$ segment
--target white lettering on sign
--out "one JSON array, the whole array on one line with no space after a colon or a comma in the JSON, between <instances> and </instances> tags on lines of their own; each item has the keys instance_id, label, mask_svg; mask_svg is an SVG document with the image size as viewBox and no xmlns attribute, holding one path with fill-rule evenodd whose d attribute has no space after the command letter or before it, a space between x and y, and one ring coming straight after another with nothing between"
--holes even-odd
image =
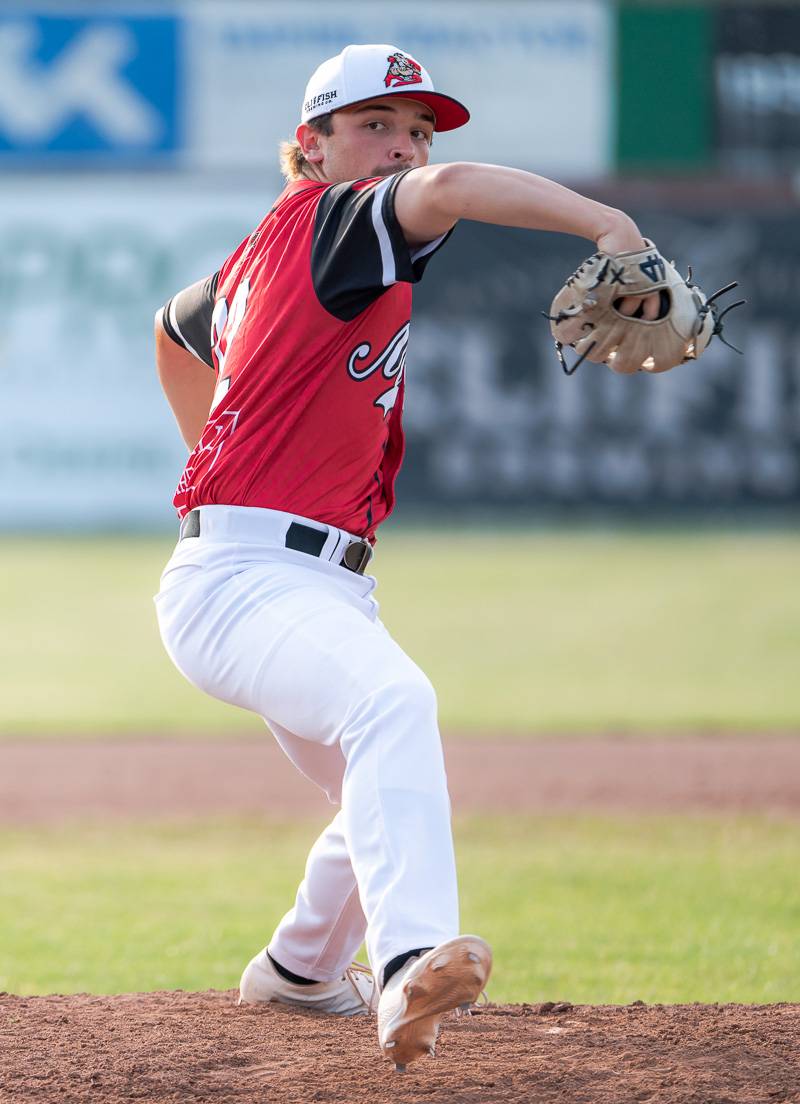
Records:
<instances>
[{"instance_id":1,"label":"white lettering on sign","mask_svg":"<svg viewBox=\"0 0 800 1104\"><path fill-rule=\"evenodd\" d=\"M150 145L160 140L164 124L158 113L125 78L121 70L137 53L137 43L134 35L122 25L89 26L69 42L51 63L44 65L31 57L39 44L39 34L34 22L15 21L0 24L0 128L15 142L30 143L48 140L77 115L85 116L111 142Z\"/></svg>"}]
</instances>

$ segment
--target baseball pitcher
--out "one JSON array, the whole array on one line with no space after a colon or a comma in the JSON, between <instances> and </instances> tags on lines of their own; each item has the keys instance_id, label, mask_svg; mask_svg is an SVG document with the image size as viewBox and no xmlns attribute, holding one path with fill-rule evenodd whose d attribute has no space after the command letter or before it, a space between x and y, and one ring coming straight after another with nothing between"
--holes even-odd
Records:
<instances>
[{"instance_id":1,"label":"baseball pitcher","mask_svg":"<svg viewBox=\"0 0 800 1104\"><path fill-rule=\"evenodd\" d=\"M393 640L379 618L370 565L376 532L393 508L395 480L403 457L402 411L413 286L461 219L578 235L596 244L591 281L571 278L552 315L555 337L583 354L601 291L614 287L606 309L620 332L598 346L611 368L626 340L623 321L653 335L636 352L644 370L663 369L655 337L674 322L675 293L664 296L664 261L628 215L525 171L478 163L428 164L433 134L464 126L470 115L460 102L435 90L430 75L415 59L393 45L351 45L319 67L307 85L295 140L281 147L286 186L258 226L211 275L172 297L155 318L158 375L190 453L175 496L181 537L163 573L156 603L163 644L183 675L206 693L259 714L296 767L320 787L339 811L312 848L294 905L241 976L243 1002L277 1001L338 1016L377 1011L378 1047L397 1068L433 1051L442 1016L477 999L490 977L491 951L484 939L461 934L450 812L434 691L425 675ZM692 326L681 330L678 362L700 347ZM364 938L372 970L351 963Z\"/></svg>"}]
</instances>

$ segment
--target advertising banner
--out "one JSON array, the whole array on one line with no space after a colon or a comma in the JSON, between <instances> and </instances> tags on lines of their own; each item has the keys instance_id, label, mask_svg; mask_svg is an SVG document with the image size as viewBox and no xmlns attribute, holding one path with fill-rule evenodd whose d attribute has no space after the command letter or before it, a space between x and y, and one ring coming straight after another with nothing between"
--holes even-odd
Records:
<instances>
[{"instance_id":1,"label":"advertising banner","mask_svg":"<svg viewBox=\"0 0 800 1104\"><path fill-rule=\"evenodd\" d=\"M737 4L717 7L715 11L716 35L715 94L717 141L720 163L751 173L796 171L800 166L800 6L784 3Z\"/></svg>"},{"instance_id":2,"label":"advertising banner","mask_svg":"<svg viewBox=\"0 0 800 1104\"><path fill-rule=\"evenodd\" d=\"M658 376L622 377L587 362L569 379L557 365L547 322L542 318L556 287L587 253L579 239L463 223L433 261L417 289L408 355L405 421L409 447L398 490L401 515L423 507L466 516L489 509L533 519L545 508L579 513L598 507L642 512L737 505L797 504L800 500L800 348L796 342L794 290L800 283L800 227L790 211L697 217L634 209L633 213L682 269L691 257L696 279L709 292L737 276L749 306L731 315L726 336L744 351L741 357L715 339L702 359ZM261 218L275 197L266 191L227 194L174 178L116 179L112 189L91 177L55 182L36 177L0 182L0 290L3 306L0 369L4 399L0 416L0 524L4 528L136 527L174 524L170 501L187 454L153 371L153 312L175 291L212 272Z\"/></svg>"},{"instance_id":3,"label":"advertising banner","mask_svg":"<svg viewBox=\"0 0 800 1104\"><path fill-rule=\"evenodd\" d=\"M46 177L0 182L0 293L3 305L0 363L3 397L0 426L0 526L121 527L172 523L171 498L187 453L154 373L153 314L169 295L216 269L230 250L263 215L264 197L238 195L231 201L176 180L100 181L93 177L56 180Z\"/></svg>"},{"instance_id":4,"label":"advertising banner","mask_svg":"<svg viewBox=\"0 0 800 1104\"><path fill-rule=\"evenodd\" d=\"M584 243L560 235L527 233L474 224L460 224L445 250L435 258L416 296L407 375L409 446L399 500L430 504L458 513L468 506L521 509L525 517L544 505L561 509L607 507L638 512L751 504L784 504L800 502L800 348L794 338L796 310L792 290L800 281L800 226L792 211L705 217L633 209L631 213L685 273L690 258L696 279L709 294L737 277L749 304L726 319L726 338L744 350L741 356L715 338L702 358L661 375L617 376L604 366L587 363L567 378L557 364L549 329L540 312L548 309L555 288L588 252Z\"/></svg>"},{"instance_id":5,"label":"advertising banner","mask_svg":"<svg viewBox=\"0 0 800 1104\"><path fill-rule=\"evenodd\" d=\"M305 84L318 65L351 43L390 43L407 51L429 69L436 87L466 104L474 114L466 128L435 138L434 160L483 160L568 175L601 174L610 166L613 39L610 6L601 0L537 0L537 4L503 0L488 4L475 0L411 0L399 5L357 0L342 4L308 0L304 4L230 2L223 5L205 0L187 6L190 57L188 143L192 163L221 168L274 164L278 140L294 136Z\"/></svg>"},{"instance_id":6,"label":"advertising banner","mask_svg":"<svg viewBox=\"0 0 800 1104\"><path fill-rule=\"evenodd\" d=\"M43 4L19 4L0 11L0 165L43 168L60 166L149 167L160 163L222 173L250 173L277 182L277 146L281 139L293 137L307 80L320 63L350 43L387 42L419 56L438 88L468 104L474 117L465 130L436 138L434 158L494 161L570 176L603 174L610 166L613 38L610 7L604 0L540 0L535 4L501 0L489 6L479 0L410 0L402 5L310 0L299 6L276 0L230 0L178 0L161 6L76 4L62 10Z\"/></svg>"},{"instance_id":7,"label":"advertising banner","mask_svg":"<svg viewBox=\"0 0 800 1104\"><path fill-rule=\"evenodd\" d=\"M175 153L182 143L180 129L184 78L178 21L174 15L136 14L87 7L80 15L26 4L0 10L0 165L110 164L147 163Z\"/></svg>"}]
</instances>

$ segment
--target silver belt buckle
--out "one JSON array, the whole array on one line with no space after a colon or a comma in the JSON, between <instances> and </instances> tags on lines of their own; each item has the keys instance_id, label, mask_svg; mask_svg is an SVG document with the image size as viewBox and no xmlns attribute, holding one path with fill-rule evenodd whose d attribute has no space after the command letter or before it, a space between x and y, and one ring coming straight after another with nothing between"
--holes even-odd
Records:
<instances>
[{"instance_id":1,"label":"silver belt buckle","mask_svg":"<svg viewBox=\"0 0 800 1104\"><path fill-rule=\"evenodd\" d=\"M373 548L367 541L362 540L352 542L346 549L341 560L343 566L357 574L363 574L373 555Z\"/></svg>"}]
</instances>

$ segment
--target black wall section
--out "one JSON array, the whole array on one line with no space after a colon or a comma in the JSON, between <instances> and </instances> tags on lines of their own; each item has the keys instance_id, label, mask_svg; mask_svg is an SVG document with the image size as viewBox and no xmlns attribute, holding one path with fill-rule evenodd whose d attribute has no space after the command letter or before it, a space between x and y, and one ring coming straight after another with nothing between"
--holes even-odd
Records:
<instances>
[{"instance_id":1,"label":"black wall section","mask_svg":"<svg viewBox=\"0 0 800 1104\"><path fill-rule=\"evenodd\" d=\"M745 351L740 357L715 339L703 359L658 376L618 377L602 366L585 363L574 377L566 378L557 364L547 324L538 312L547 309L555 289L592 247L576 239L462 223L415 293L415 311L409 354L406 418L409 446L400 485L400 506L484 507L611 506L640 511L735 504L784 505L800 502L800 344L797 339L797 304L800 293L800 222L793 211L711 216L670 215L639 209L631 213L683 272L691 261L697 281L709 292L737 277L750 305L730 314L725 336Z\"/></svg>"},{"instance_id":2,"label":"black wall section","mask_svg":"<svg viewBox=\"0 0 800 1104\"><path fill-rule=\"evenodd\" d=\"M720 165L748 175L798 171L800 167L800 8L795 4L722 5L717 11L716 28L715 88L716 140Z\"/></svg>"}]
</instances>

